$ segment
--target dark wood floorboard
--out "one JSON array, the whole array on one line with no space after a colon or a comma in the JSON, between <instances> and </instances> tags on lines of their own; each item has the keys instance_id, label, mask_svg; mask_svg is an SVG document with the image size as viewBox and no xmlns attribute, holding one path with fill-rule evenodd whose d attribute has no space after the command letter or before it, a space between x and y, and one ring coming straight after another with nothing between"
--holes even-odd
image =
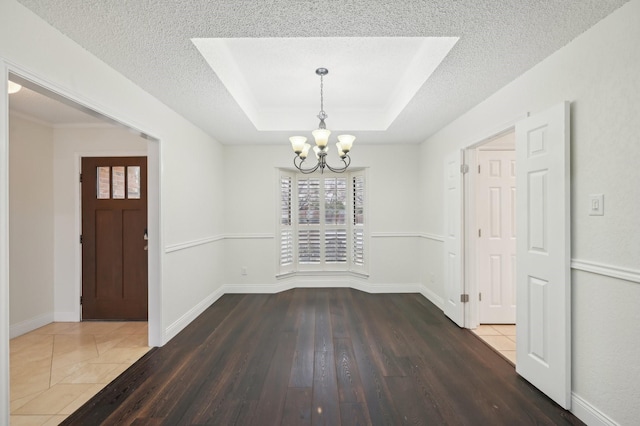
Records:
<instances>
[{"instance_id":1,"label":"dark wood floorboard","mask_svg":"<svg viewBox=\"0 0 640 426\"><path fill-rule=\"evenodd\" d=\"M515 373L514 367L467 330L458 328L424 297L416 294L369 294L350 289L296 289L272 295L224 295L163 348L154 348L61 424L70 425L434 425L578 425L583 424L570 413L562 409Z\"/></svg>"}]
</instances>

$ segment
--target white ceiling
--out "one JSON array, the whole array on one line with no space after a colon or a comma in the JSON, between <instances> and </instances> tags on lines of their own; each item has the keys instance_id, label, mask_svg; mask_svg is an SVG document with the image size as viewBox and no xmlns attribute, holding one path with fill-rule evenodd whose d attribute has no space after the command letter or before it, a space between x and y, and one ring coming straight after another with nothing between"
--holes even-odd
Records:
<instances>
[{"instance_id":1,"label":"white ceiling","mask_svg":"<svg viewBox=\"0 0 640 426\"><path fill-rule=\"evenodd\" d=\"M329 75L325 79L325 110L329 116L327 128L351 131L358 137L357 143L418 143L563 46L628 0L458 0L389 1L385 0L326 0L322 2L287 0L225 0L205 2L198 0L156 0L120 2L97 0L18 0L59 30L223 143L283 144L294 131L316 128L319 105L319 79L314 73L316 67L329 67ZM438 66L427 65L421 52L430 37L449 38L451 49Z\"/></svg>"},{"instance_id":2,"label":"white ceiling","mask_svg":"<svg viewBox=\"0 0 640 426\"><path fill-rule=\"evenodd\" d=\"M72 106L24 86L18 92L9 95L9 105L10 111L36 120L46 125L62 127L65 126L101 126L110 125L103 119L82 111L79 106Z\"/></svg>"},{"instance_id":3,"label":"white ceiling","mask_svg":"<svg viewBox=\"0 0 640 426\"><path fill-rule=\"evenodd\" d=\"M219 78L253 124L257 130L309 130L318 120L314 118L320 110L320 78L315 71L321 66L330 72L324 79L324 110L331 113L328 122L330 128L346 130L386 130L446 56L458 40L454 37L408 37L322 38L309 37L305 38L277 38L193 39L194 43Z\"/></svg>"}]
</instances>

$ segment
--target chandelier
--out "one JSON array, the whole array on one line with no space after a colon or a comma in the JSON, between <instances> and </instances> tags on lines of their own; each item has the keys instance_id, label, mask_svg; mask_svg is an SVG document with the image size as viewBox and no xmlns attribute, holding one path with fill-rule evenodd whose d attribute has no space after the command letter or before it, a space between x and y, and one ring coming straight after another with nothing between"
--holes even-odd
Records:
<instances>
[{"instance_id":1,"label":"chandelier","mask_svg":"<svg viewBox=\"0 0 640 426\"><path fill-rule=\"evenodd\" d=\"M289 138L296 156L294 159L294 164L297 169L306 174L312 173L319 169L323 174L325 167L331 171L339 173L346 171L351 161L348 154L351 149L355 136L346 134L337 136L338 141L336 144L338 154L344 165L340 167L332 167L326 161L326 157L329 149L327 145L331 131L326 128L325 120L329 116L324 112L323 101L323 77L328 74L328 69L324 68L319 68L314 72L320 76L320 111L317 116L320 121L318 128L312 132L316 144L313 148L317 161L315 165L305 168L303 164L307 158L311 145L306 142L307 138L303 136L293 136Z\"/></svg>"}]
</instances>

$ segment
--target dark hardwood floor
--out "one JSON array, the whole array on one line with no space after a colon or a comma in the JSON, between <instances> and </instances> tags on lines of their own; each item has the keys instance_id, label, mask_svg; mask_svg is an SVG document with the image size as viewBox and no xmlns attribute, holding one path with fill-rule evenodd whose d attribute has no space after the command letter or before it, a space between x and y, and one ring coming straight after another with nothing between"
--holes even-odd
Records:
<instances>
[{"instance_id":1,"label":"dark hardwood floor","mask_svg":"<svg viewBox=\"0 0 640 426\"><path fill-rule=\"evenodd\" d=\"M164 347L153 349L63 423L69 425L123 424L144 425L369 425L417 425L464 424L469 425L582 424L578 419L555 404L515 373L513 366L467 330L460 329L445 317L442 312L419 294L369 294L349 289L296 289L273 295L225 295Z\"/></svg>"}]
</instances>

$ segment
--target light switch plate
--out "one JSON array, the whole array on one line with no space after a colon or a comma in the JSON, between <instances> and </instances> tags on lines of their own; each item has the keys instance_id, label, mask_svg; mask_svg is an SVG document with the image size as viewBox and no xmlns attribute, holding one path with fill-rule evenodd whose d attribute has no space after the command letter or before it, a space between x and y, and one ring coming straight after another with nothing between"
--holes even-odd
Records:
<instances>
[{"instance_id":1,"label":"light switch plate","mask_svg":"<svg viewBox=\"0 0 640 426\"><path fill-rule=\"evenodd\" d=\"M589 197L589 216L604 216L604 198L603 194L590 194Z\"/></svg>"}]
</instances>

